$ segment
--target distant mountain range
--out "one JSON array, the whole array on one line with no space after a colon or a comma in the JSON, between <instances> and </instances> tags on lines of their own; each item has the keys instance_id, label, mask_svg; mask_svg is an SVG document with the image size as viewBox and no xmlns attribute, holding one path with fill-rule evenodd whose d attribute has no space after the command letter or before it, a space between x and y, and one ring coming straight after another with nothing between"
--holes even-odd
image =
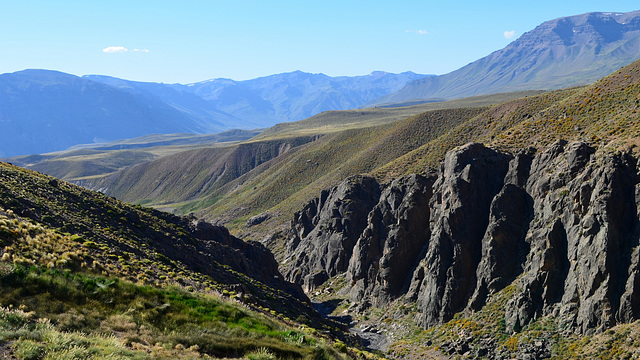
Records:
<instances>
[{"instance_id":1,"label":"distant mountain range","mask_svg":"<svg viewBox=\"0 0 640 360\"><path fill-rule=\"evenodd\" d=\"M0 156L35 153L41 153L65 149L75 144L99 142L124 138L129 138L152 133L203 133L224 129L223 124L218 125L212 120L206 122L190 116L157 99L127 93L107 85L60 72L41 70L26 70L14 73L0 75Z\"/></svg>"},{"instance_id":2,"label":"distant mountain range","mask_svg":"<svg viewBox=\"0 0 640 360\"><path fill-rule=\"evenodd\" d=\"M397 74L377 71L365 76L346 77L348 76L332 77L322 74L312 74L297 71L289 73L280 74L244 81L236 81L225 79L219 79L192 84L187 86L193 93L215 104L217 108L241 119L250 119L262 126L271 126L277 123L301 120L328 110L340 110L356 108L379 97L399 90L409 82L426 77L412 72Z\"/></svg>"},{"instance_id":3,"label":"distant mountain range","mask_svg":"<svg viewBox=\"0 0 640 360\"><path fill-rule=\"evenodd\" d=\"M588 84L640 58L640 11L625 13L592 13L560 18L543 23L531 31L524 34L506 47L448 74L424 78L411 82L398 92L384 96L368 104L373 105L403 102L416 99L445 98L449 99L495 93L525 90L546 90Z\"/></svg>"},{"instance_id":4,"label":"distant mountain range","mask_svg":"<svg viewBox=\"0 0 640 360\"><path fill-rule=\"evenodd\" d=\"M339 110L355 108L382 96L397 91L410 82L427 76L408 72L397 74L377 71L367 75L350 77L346 76L336 77L295 71L242 81L236 81L229 79L214 79L187 85L137 82L99 75L87 75L82 78L102 83L133 94L163 101L175 108L202 119L213 118L230 128L241 128L246 129L272 126L277 123L301 120L328 110Z\"/></svg>"},{"instance_id":5,"label":"distant mountain range","mask_svg":"<svg viewBox=\"0 0 640 360\"><path fill-rule=\"evenodd\" d=\"M49 70L29 70L0 75L0 157L50 152L66 149L74 145L111 141L153 134L189 133L202 134L234 129L248 129L265 128L278 123L301 120L328 110L342 110L373 106L404 106L431 101L529 89L553 89L591 83L640 57L640 11L628 13L593 13L547 21L506 47L451 73L439 76L422 75L409 72L398 74L375 72L365 76L335 77L298 71L243 81L215 79L187 85L137 82L99 75L79 77Z\"/></svg>"},{"instance_id":6,"label":"distant mountain range","mask_svg":"<svg viewBox=\"0 0 640 360\"><path fill-rule=\"evenodd\" d=\"M268 127L280 122L299 120L323 111L357 107L382 95L396 91L409 82L425 76L408 72L400 74L376 72L366 76L350 77L331 77L321 74L311 74L298 71L245 81L218 79L189 85L135 82L111 77L94 75L81 77L50 70L26 70L0 76L0 157L49 152L63 150L75 145L111 141L152 134L191 133L200 134L221 132L230 129L251 129Z\"/></svg>"}]
</instances>

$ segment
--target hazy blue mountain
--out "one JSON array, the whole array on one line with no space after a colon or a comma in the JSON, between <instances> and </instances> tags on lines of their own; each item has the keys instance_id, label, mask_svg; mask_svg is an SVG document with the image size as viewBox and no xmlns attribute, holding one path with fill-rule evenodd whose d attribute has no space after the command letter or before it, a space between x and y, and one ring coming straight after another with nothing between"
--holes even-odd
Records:
<instances>
[{"instance_id":1,"label":"hazy blue mountain","mask_svg":"<svg viewBox=\"0 0 640 360\"><path fill-rule=\"evenodd\" d=\"M104 142L153 134L192 133L198 134L213 133L231 129L252 129L271 126L276 123L303 119L323 111L354 108L382 95L398 90L408 82L424 76L412 73L394 74L378 72L366 76L333 78L322 74L309 74L298 71L291 73L274 75L247 81L220 79L189 85L136 82L100 75L76 76L50 70L27 70L0 76L0 157L5 157L63 150L78 144Z\"/></svg>"},{"instance_id":2,"label":"hazy blue mountain","mask_svg":"<svg viewBox=\"0 0 640 360\"><path fill-rule=\"evenodd\" d=\"M0 157L48 152L62 150L79 143L101 142L136 137L152 133L207 133L223 129L201 121L180 111L160 100L125 92L97 82L60 72L45 70L26 70L18 72L0 75Z\"/></svg>"},{"instance_id":3,"label":"hazy blue mountain","mask_svg":"<svg viewBox=\"0 0 640 360\"><path fill-rule=\"evenodd\" d=\"M251 119L263 126L270 126L276 123L300 120L328 110L340 110L356 108L383 95L397 91L409 82L427 76L408 72L397 74L382 72L374 72L368 75L351 77L332 77L322 74L313 74L300 71L278 74L245 81L236 81L228 79L216 79L188 85L187 88L195 94L215 104L217 108L240 119Z\"/></svg>"},{"instance_id":4,"label":"hazy blue mountain","mask_svg":"<svg viewBox=\"0 0 640 360\"><path fill-rule=\"evenodd\" d=\"M96 81L139 95L156 98L174 107L206 122L210 119L221 125L227 124L227 128L240 128L245 129L271 126L277 123L300 120L328 110L340 110L356 108L376 98L397 91L409 82L426 76L408 72L398 74L375 72L369 75L350 77L332 77L322 74L314 74L296 71L237 82L230 79L214 79L187 85L137 82L99 75L89 75L84 78Z\"/></svg>"},{"instance_id":5,"label":"hazy blue mountain","mask_svg":"<svg viewBox=\"0 0 640 360\"><path fill-rule=\"evenodd\" d=\"M455 71L441 76L420 75L410 72L395 74L380 72L354 77L334 77L297 71L242 81L215 79L186 85L137 82L96 75L82 78L54 71L28 70L0 76L0 157L4 157L62 150L74 145L131 138L154 133L213 133L236 128L242 129L263 128L279 123L300 120L328 110L343 110L375 105L400 103L409 104L422 102L426 99L437 100L530 89L552 89L591 83L640 57L640 11L628 13L591 13L548 21L526 33L506 47Z\"/></svg>"},{"instance_id":6,"label":"hazy blue mountain","mask_svg":"<svg viewBox=\"0 0 640 360\"><path fill-rule=\"evenodd\" d=\"M411 82L397 92L377 99L368 105L401 102L414 99L437 98L455 98L494 93L536 89L545 90L587 84L592 82L640 58L640 11L626 13L590 13L547 21L522 36L504 48L448 74L424 78Z\"/></svg>"},{"instance_id":7,"label":"hazy blue mountain","mask_svg":"<svg viewBox=\"0 0 640 360\"><path fill-rule=\"evenodd\" d=\"M214 126L216 130L236 128L248 129L259 127L256 123L251 122L250 119L244 121L222 111L218 110L214 104L196 95L185 86L180 84L170 84L147 82L141 82L131 81L103 75L85 75L83 78L102 83L117 88L153 101L159 101L163 102L193 118L198 120L206 127Z\"/></svg>"}]
</instances>

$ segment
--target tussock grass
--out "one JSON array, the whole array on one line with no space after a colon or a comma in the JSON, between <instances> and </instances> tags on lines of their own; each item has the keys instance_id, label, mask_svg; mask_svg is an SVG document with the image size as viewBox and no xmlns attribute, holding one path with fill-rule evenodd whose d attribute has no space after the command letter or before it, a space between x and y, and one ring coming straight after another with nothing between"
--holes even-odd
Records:
<instances>
[{"instance_id":1,"label":"tussock grass","mask_svg":"<svg viewBox=\"0 0 640 360\"><path fill-rule=\"evenodd\" d=\"M249 305L266 312L274 312L275 316L296 318L301 313L311 313L310 306L293 295L265 284L253 274L249 275L234 270L231 255L234 250L226 250L225 245L214 243L208 245L196 239L189 228L191 219L178 217L145 207L128 205L103 195L31 171L0 163L0 260L17 265L86 272L98 275L116 277L143 285L152 285L158 287L179 286L190 290L241 298ZM238 297L233 287L242 286L247 296Z\"/></svg>"},{"instance_id":2,"label":"tussock grass","mask_svg":"<svg viewBox=\"0 0 640 360\"><path fill-rule=\"evenodd\" d=\"M0 341L11 341L17 355L23 359L191 359L205 357L259 357L268 354L277 359L343 359L346 357L332 350L332 341L314 335L308 330L295 328L242 307L210 296L192 294L178 288L161 289L133 284L129 282L39 268L9 267L4 264L0 278L0 319ZM316 357L320 351L328 357Z\"/></svg>"}]
</instances>

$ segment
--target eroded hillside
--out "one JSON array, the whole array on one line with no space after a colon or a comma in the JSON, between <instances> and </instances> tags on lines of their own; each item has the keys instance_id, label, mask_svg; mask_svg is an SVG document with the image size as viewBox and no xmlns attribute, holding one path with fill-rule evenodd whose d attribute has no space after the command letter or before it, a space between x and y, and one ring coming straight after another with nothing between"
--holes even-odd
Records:
<instances>
[{"instance_id":1,"label":"eroded hillside","mask_svg":"<svg viewBox=\"0 0 640 360\"><path fill-rule=\"evenodd\" d=\"M584 143L559 140L546 148L529 148L513 154L491 149L475 142L449 151L439 172L429 176L414 175L401 178L387 185L378 184L372 177L353 177L314 200L294 216L291 228L284 237L288 238L282 269L287 279L298 283L310 294L318 295L324 284L330 282L334 296L346 296L344 307L352 314L369 314L390 306L412 308L412 321L425 330L483 311L498 296L502 303L492 310L504 338L532 328L546 320L553 325L549 332L539 334L549 355L553 345L552 336L563 331L581 334L599 333L617 324L639 320L637 274L640 270L638 243L640 238L638 157L604 148L598 150ZM475 355L501 356L502 341L470 337L464 346ZM476 322L474 326L490 333L497 324ZM333 278L344 278L343 285L337 288Z\"/></svg>"},{"instance_id":2,"label":"eroded hillside","mask_svg":"<svg viewBox=\"0 0 640 360\"><path fill-rule=\"evenodd\" d=\"M640 63L635 63L590 86L547 93L497 105L432 141L368 175L349 177L338 185L320 193L292 216L291 226L271 237L284 242L281 269L288 279L301 285L313 299L333 304L333 315L350 316L369 324L361 329L387 338L385 347L395 356L421 357L434 352L447 356L561 358L584 351L594 353L588 345L589 339L603 339L605 330L612 348L603 349L603 353L630 357L639 350L634 340L623 345L614 339L632 338L640 315L637 308L640 225L638 186L639 181L637 140ZM481 139L492 146L471 142L449 150L453 145ZM421 173L407 175L411 168Z\"/></svg>"}]
</instances>

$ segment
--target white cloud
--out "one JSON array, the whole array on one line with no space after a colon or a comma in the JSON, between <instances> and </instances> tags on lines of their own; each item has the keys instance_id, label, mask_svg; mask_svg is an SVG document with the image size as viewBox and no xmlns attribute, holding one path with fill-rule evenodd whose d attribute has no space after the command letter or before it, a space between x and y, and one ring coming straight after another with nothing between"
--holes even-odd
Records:
<instances>
[{"instance_id":1,"label":"white cloud","mask_svg":"<svg viewBox=\"0 0 640 360\"><path fill-rule=\"evenodd\" d=\"M515 30L510 30L512 31L505 31L504 33L504 37L507 39L512 39L515 35L516 34Z\"/></svg>"},{"instance_id":2,"label":"white cloud","mask_svg":"<svg viewBox=\"0 0 640 360\"><path fill-rule=\"evenodd\" d=\"M128 49L122 46L110 46L101 50L106 53L118 53L127 52L128 50Z\"/></svg>"},{"instance_id":3,"label":"white cloud","mask_svg":"<svg viewBox=\"0 0 640 360\"><path fill-rule=\"evenodd\" d=\"M416 33L420 35L426 35L429 33L425 30L421 29L419 30L407 30L404 32L411 33Z\"/></svg>"},{"instance_id":4,"label":"white cloud","mask_svg":"<svg viewBox=\"0 0 640 360\"><path fill-rule=\"evenodd\" d=\"M134 52L139 52L148 53L151 52L147 49L133 49Z\"/></svg>"}]
</instances>

